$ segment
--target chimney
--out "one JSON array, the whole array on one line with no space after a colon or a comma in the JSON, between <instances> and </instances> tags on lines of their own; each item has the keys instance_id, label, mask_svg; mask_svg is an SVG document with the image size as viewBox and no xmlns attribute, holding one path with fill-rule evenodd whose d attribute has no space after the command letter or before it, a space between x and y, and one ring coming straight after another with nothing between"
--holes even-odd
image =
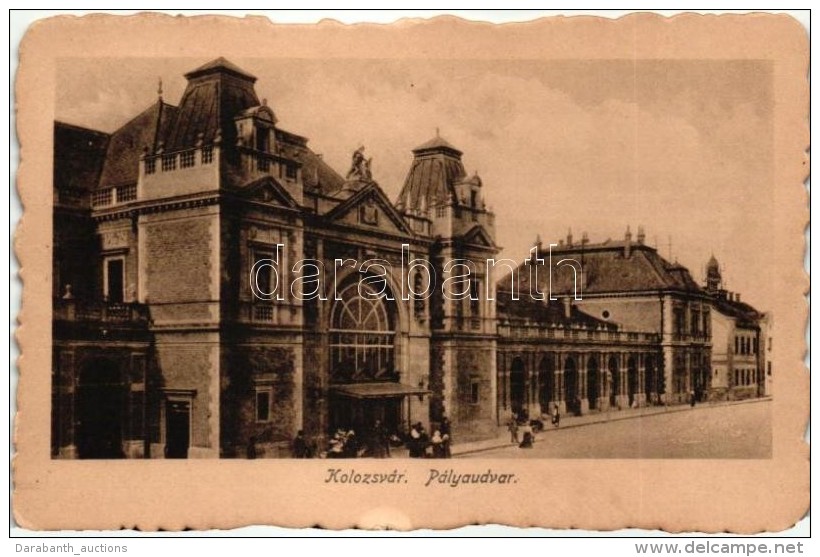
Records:
<instances>
[{"instance_id":1,"label":"chimney","mask_svg":"<svg viewBox=\"0 0 820 557\"><path fill-rule=\"evenodd\" d=\"M735 296L735 300L736 302L740 302L741 301L741 297L740 293L736 293Z\"/></svg>"},{"instance_id":2,"label":"chimney","mask_svg":"<svg viewBox=\"0 0 820 557\"><path fill-rule=\"evenodd\" d=\"M632 242L632 236L629 225L626 231L625 237L624 256L626 258L630 258L631 254Z\"/></svg>"},{"instance_id":3,"label":"chimney","mask_svg":"<svg viewBox=\"0 0 820 557\"><path fill-rule=\"evenodd\" d=\"M568 297L564 297L563 300L565 317L569 319L571 316L571 307L572 309L571 299Z\"/></svg>"},{"instance_id":4,"label":"chimney","mask_svg":"<svg viewBox=\"0 0 820 557\"><path fill-rule=\"evenodd\" d=\"M571 229L572 228L568 229L567 239L566 242L568 247L572 247L573 245L573 237Z\"/></svg>"},{"instance_id":5,"label":"chimney","mask_svg":"<svg viewBox=\"0 0 820 557\"><path fill-rule=\"evenodd\" d=\"M637 243L640 245L644 245L645 241L645 234L643 226L639 226L637 236Z\"/></svg>"}]
</instances>

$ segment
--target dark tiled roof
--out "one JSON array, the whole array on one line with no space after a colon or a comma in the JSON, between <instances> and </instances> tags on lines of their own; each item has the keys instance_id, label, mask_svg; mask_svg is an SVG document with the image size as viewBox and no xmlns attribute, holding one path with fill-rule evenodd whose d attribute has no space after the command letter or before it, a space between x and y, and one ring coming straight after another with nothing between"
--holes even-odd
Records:
<instances>
[{"instance_id":1,"label":"dark tiled roof","mask_svg":"<svg viewBox=\"0 0 820 557\"><path fill-rule=\"evenodd\" d=\"M763 314L752 306L744 302L726 299L726 292L719 292L713 296L713 305L716 310L723 314L735 319L738 326L753 328L758 327Z\"/></svg>"},{"instance_id":2,"label":"dark tiled roof","mask_svg":"<svg viewBox=\"0 0 820 557\"><path fill-rule=\"evenodd\" d=\"M139 160L144 148L148 148L150 152L154 152L160 139L166 135L173 124L177 109L171 105L158 101L115 131L111 136L108 147L105 162L99 184L103 188L121 184L136 183L138 178Z\"/></svg>"},{"instance_id":3,"label":"dark tiled roof","mask_svg":"<svg viewBox=\"0 0 820 557\"><path fill-rule=\"evenodd\" d=\"M594 317L582 311L576 306L571 306L570 314L567 318L563 300L555 301L541 301L533 299L528 292L521 293L518 300L512 300L508 292L498 291L497 314L499 318L515 321L525 321L542 326L553 325L561 326L582 325L586 327L603 328L609 330L617 330L617 325Z\"/></svg>"},{"instance_id":4,"label":"dark tiled roof","mask_svg":"<svg viewBox=\"0 0 820 557\"><path fill-rule=\"evenodd\" d=\"M87 192L96 189L101 173L110 136L105 133L60 122L55 122L54 131L54 157L53 174L54 186L59 189L75 189Z\"/></svg>"},{"instance_id":5,"label":"dark tiled roof","mask_svg":"<svg viewBox=\"0 0 820 557\"><path fill-rule=\"evenodd\" d=\"M165 138L165 151L188 149L195 146L200 139L206 144L213 143L218 131L226 145L234 145L236 140L236 130L233 118L245 110L260 104L254 89L252 76L243 72L228 62L219 59L185 75L190 80L180 102L175 123Z\"/></svg>"},{"instance_id":6,"label":"dark tiled roof","mask_svg":"<svg viewBox=\"0 0 820 557\"><path fill-rule=\"evenodd\" d=\"M654 290L677 290L700 294L702 290L684 266L670 263L661 257L654 248L639 244L632 244L630 256L625 258L625 241L615 242L610 241L602 244L593 244L553 247L552 256L552 293L558 295L574 292L574 275L571 269L557 264L564 259L571 259L579 263L583 271L583 283L579 280L581 295L604 293L631 292ZM550 255L546 251L540 255L545 261L538 273L539 291L547 292L550 287L548 268ZM519 269L520 292L529 292L530 268L523 264ZM509 289L510 279L508 275L498 282L499 288Z\"/></svg>"},{"instance_id":7,"label":"dark tiled roof","mask_svg":"<svg viewBox=\"0 0 820 557\"><path fill-rule=\"evenodd\" d=\"M456 149L442 138L437 137L414 149L414 159L396 204L401 209L422 210L439 205L457 202L454 186L467 176L460 158L461 152Z\"/></svg>"},{"instance_id":8,"label":"dark tiled roof","mask_svg":"<svg viewBox=\"0 0 820 557\"><path fill-rule=\"evenodd\" d=\"M230 73L243 78L255 81L256 77L237 66L223 57L219 57L185 74L186 78L190 79L217 72L226 73Z\"/></svg>"},{"instance_id":9,"label":"dark tiled roof","mask_svg":"<svg viewBox=\"0 0 820 557\"><path fill-rule=\"evenodd\" d=\"M325 194L331 194L338 191L343 187L345 180L319 156L307 147L297 148L297 152L294 158L302 163L303 180L306 188L311 188L319 191Z\"/></svg>"},{"instance_id":10,"label":"dark tiled roof","mask_svg":"<svg viewBox=\"0 0 820 557\"><path fill-rule=\"evenodd\" d=\"M450 151L457 154L457 156L463 155L463 153L441 137L437 135L437 136L413 149L414 154L426 151L436 151L440 150L445 151Z\"/></svg>"}]
</instances>

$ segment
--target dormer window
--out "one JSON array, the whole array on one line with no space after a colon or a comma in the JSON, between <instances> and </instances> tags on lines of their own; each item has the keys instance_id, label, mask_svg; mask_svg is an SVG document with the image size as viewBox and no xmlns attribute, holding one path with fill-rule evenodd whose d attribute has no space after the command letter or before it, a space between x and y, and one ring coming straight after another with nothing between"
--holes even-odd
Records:
<instances>
[{"instance_id":1,"label":"dormer window","mask_svg":"<svg viewBox=\"0 0 820 557\"><path fill-rule=\"evenodd\" d=\"M261 125L257 125L255 130L256 140L256 151L269 152L270 142L270 132L268 127Z\"/></svg>"}]
</instances>

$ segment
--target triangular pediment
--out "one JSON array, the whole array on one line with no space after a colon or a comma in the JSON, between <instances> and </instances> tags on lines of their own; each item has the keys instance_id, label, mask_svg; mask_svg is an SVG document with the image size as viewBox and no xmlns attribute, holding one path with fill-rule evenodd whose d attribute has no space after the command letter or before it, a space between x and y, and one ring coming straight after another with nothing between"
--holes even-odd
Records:
<instances>
[{"instance_id":1,"label":"triangular pediment","mask_svg":"<svg viewBox=\"0 0 820 557\"><path fill-rule=\"evenodd\" d=\"M411 235L412 231L381 189L376 183L371 183L362 188L327 214L327 218L332 221L354 226L382 230L380 231Z\"/></svg>"},{"instance_id":2,"label":"triangular pediment","mask_svg":"<svg viewBox=\"0 0 820 557\"><path fill-rule=\"evenodd\" d=\"M285 188L272 176L265 176L247 185L242 191L243 196L254 201L267 204L289 208L297 208L298 204Z\"/></svg>"},{"instance_id":3,"label":"triangular pediment","mask_svg":"<svg viewBox=\"0 0 820 557\"><path fill-rule=\"evenodd\" d=\"M470 244L493 248L498 248L490 235L482 225L477 225L472 228L462 237L464 242Z\"/></svg>"}]
</instances>

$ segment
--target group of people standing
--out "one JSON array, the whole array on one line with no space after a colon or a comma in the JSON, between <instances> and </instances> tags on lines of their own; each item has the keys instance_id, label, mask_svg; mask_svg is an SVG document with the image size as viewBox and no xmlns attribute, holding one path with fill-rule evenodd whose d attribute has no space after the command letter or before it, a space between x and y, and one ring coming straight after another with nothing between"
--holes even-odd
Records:
<instances>
[{"instance_id":1,"label":"group of people standing","mask_svg":"<svg viewBox=\"0 0 820 557\"><path fill-rule=\"evenodd\" d=\"M508 423L508 430L510 433L510 442L519 446L519 448L532 448L535 438L536 431L543 430L543 420L530 420L524 411L521 415L513 412ZM554 427L559 427L560 423L560 412L557 403L553 403L550 413L549 419Z\"/></svg>"},{"instance_id":2,"label":"group of people standing","mask_svg":"<svg viewBox=\"0 0 820 557\"><path fill-rule=\"evenodd\" d=\"M451 458L451 431L449 419L444 417L441 422L439 427L433 431L432 436L428 435L420 421L411 428L409 438L406 444L411 458Z\"/></svg>"},{"instance_id":3,"label":"group of people standing","mask_svg":"<svg viewBox=\"0 0 820 557\"><path fill-rule=\"evenodd\" d=\"M356 430L340 428L331 435L324 450L317 449L315 444L309 443L303 431L299 430L291 444L291 453L294 458L311 458L315 456L322 458L391 458L391 447L407 446L410 458L451 458L451 432L449 420L445 417L430 436L420 421L413 425L405 439L400 438L396 433L391 434L380 420L376 420L370 429L362 436L357 435ZM256 458L256 452L249 449L248 458Z\"/></svg>"}]
</instances>

